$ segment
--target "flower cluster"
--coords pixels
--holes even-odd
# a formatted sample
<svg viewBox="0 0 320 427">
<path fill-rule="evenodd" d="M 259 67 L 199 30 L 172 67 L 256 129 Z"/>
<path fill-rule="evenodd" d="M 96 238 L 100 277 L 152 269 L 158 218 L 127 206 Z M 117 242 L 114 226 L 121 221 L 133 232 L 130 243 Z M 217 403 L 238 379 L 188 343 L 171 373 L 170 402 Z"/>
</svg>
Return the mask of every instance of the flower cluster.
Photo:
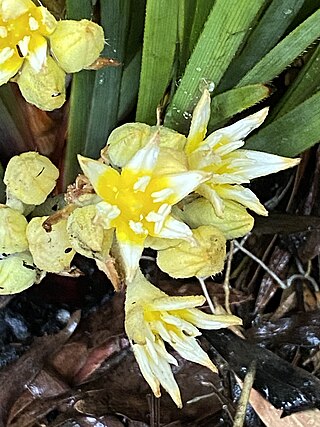
<svg viewBox="0 0 320 427">
<path fill-rule="evenodd" d="M 6 83 L 15 76 L 15 80 L 19 86 L 22 94 L 27 101 L 44 110 L 52 110 L 61 106 L 65 100 L 65 74 L 76 72 L 91 65 L 99 56 L 104 46 L 104 36 L 102 28 L 98 25 L 88 20 L 75 21 L 69 20 L 57 22 L 53 15 L 43 6 L 37 6 L 30 0 L 0 0 L 0 85 Z"/>
<path fill-rule="evenodd" d="M 144 247 L 151 247 L 158 252 L 157 265 L 172 277 L 182 278 L 194 276 L 202 278 L 219 273 L 223 268 L 226 251 L 226 240 L 246 234 L 253 227 L 253 220 L 247 209 L 266 215 L 266 211 L 255 195 L 242 185 L 254 178 L 296 165 L 298 160 L 242 149 L 245 137 L 263 122 L 267 113 L 265 109 L 206 137 L 206 129 L 210 112 L 210 93 L 205 90 L 194 112 L 188 138 L 162 126 L 151 127 L 140 123 L 123 125 L 111 134 L 100 160 L 77 156 L 83 173 L 69 189 L 65 197 L 67 204 L 62 210 L 51 216 L 36 216 L 34 206 L 43 203 L 54 187 L 59 173 L 49 160 L 36 153 L 25 153 L 10 160 L 3 180 L 7 186 L 7 203 L 0 207 L 0 245 L 3 256 L 0 260 L 0 293 L 18 292 L 29 286 L 46 272 L 65 273 L 69 271 L 73 256 L 77 252 L 96 261 L 98 267 L 111 277 L 110 262 L 114 259 L 117 275 L 123 275 L 126 286 L 125 328 L 141 371 L 156 396 L 160 396 L 160 384 L 166 389 L 178 407 L 182 406 L 179 389 L 169 365 L 178 363 L 166 348 L 168 344 L 183 357 L 217 371 L 195 338 L 200 335 L 198 328 L 214 329 L 241 324 L 241 319 L 231 315 L 208 315 L 198 309 L 205 301 L 204 296 L 170 297 L 147 281 L 139 269 L 139 263 Z M 28 223 L 25 217 L 31 212 L 33 217 Z"/>
</svg>

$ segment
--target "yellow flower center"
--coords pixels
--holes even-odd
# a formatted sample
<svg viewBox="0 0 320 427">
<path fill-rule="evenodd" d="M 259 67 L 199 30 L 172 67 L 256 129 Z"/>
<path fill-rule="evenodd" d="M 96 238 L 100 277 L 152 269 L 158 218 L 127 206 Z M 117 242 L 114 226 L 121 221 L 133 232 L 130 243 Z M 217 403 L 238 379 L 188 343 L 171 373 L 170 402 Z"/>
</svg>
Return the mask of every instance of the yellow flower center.
<svg viewBox="0 0 320 427">
<path fill-rule="evenodd" d="M 173 198 L 173 191 L 169 187 L 169 183 L 167 178 L 162 176 L 153 176 L 149 171 L 139 171 L 138 173 L 126 168 L 120 174 L 115 170 L 111 168 L 100 176 L 97 185 L 97 192 L 104 201 L 119 209 L 120 213 L 116 218 L 111 221 L 111 226 L 117 228 L 118 236 L 121 240 L 138 243 L 142 243 L 148 234 L 153 235 L 157 234 L 161 229 L 166 218 L 170 212 L 172 204 L 175 202 Z"/>
<path fill-rule="evenodd" d="M 49 20 L 45 19 L 45 15 L 52 16 L 42 7 L 37 7 L 31 1 L 27 11 L 17 16 L 15 15 L 9 19 L 5 19 L 4 16 L 0 16 L 0 64 L 10 59 L 11 64 L 13 67 L 13 62 L 21 62 L 21 58 L 26 57 L 29 51 L 34 50 L 39 42 L 39 37 L 43 40 L 43 36 L 48 36 L 55 30 L 55 21 L 53 17 Z"/>
</svg>

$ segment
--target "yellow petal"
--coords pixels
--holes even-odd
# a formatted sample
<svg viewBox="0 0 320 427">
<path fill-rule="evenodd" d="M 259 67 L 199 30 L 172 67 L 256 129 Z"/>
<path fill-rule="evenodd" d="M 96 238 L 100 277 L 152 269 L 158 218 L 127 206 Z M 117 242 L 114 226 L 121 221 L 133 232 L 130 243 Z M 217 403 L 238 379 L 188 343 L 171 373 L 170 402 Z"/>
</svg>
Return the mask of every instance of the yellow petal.
<svg viewBox="0 0 320 427">
<path fill-rule="evenodd" d="M 27 152 L 11 158 L 6 169 L 4 177 L 4 182 L 11 194 L 24 203 L 29 204 L 38 205 L 44 202 L 55 186 L 59 173 L 58 169 L 53 165 L 49 159 L 35 152 Z"/>
<path fill-rule="evenodd" d="M 31 66 L 34 72 L 39 73 L 46 64 L 47 58 L 47 39 L 40 34 L 35 33 L 32 36 L 28 44 L 27 54 L 25 55 Z M 49 68 L 53 66 L 49 64 Z"/>
<path fill-rule="evenodd" d="M 64 103 L 66 98 L 65 89 L 65 73 L 50 56 L 47 59 L 46 64 L 42 67 L 40 71 L 36 73 L 29 61 L 25 61 L 21 73 L 16 80 L 22 94 L 26 101 L 37 106 L 39 108 L 43 110 L 50 111 L 61 107 Z"/>
<path fill-rule="evenodd" d="M 0 85 L 7 83 L 19 70 L 23 63 L 23 59 L 18 55 L 17 51 L 8 47 L 4 47 L 0 52 Z"/>
<path fill-rule="evenodd" d="M 194 276 L 201 277 L 207 277 L 218 273 L 222 271 L 226 254 L 226 240 L 222 233 L 217 229 L 211 226 L 201 226 L 193 231 L 193 236 L 196 242 L 193 244 L 187 241 L 183 241 L 175 246 L 158 252 L 157 263 L 160 268 L 172 277 L 177 278 L 185 278 Z"/>
<path fill-rule="evenodd" d="M 26 232 L 27 222 L 24 216 L 19 212 L 4 205 L 0 205 L 0 253 L 11 254 L 17 252 L 22 252 L 28 250 L 28 243 L 26 237 Z"/>
<path fill-rule="evenodd" d="M 30 8 L 34 8 L 35 7 L 34 3 L 30 0 L 2 0 L 0 3 L 0 14 L 3 20 L 8 21 L 6 20 L 14 19 L 18 17 L 27 12 Z"/>
<path fill-rule="evenodd" d="M 34 260 L 35 265 L 40 269 L 49 272 L 56 273 L 69 270 L 71 261 L 75 253 L 71 246 L 66 228 L 67 224 L 67 220 L 62 220 L 52 226 L 52 230 L 48 233 L 43 227 L 43 222 L 49 217 L 36 217 L 31 220 L 27 227 L 27 237 L 29 244 L 29 248 Z"/>
<path fill-rule="evenodd" d="M 58 22 L 55 30 L 50 38 L 51 51 L 62 69 L 66 72 L 71 73 L 77 72 L 91 65 L 99 56 L 104 47 L 104 35 L 102 27 L 89 20 L 84 19 L 80 21 L 66 20 Z"/>
<path fill-rule="evenodd" d="M 0 260 L 0 295 L 7 295 L 19 293 L 33 285 L 36 281 L 37 277 L 37 272 L 32 259 L 31 254 L 27 252 L 23 252 L 18 254 L 14 254 Z"/>
<path fill-rule="evenodd" d="M 197 105 L 194 110 L 187 142 L 185 149 L 187 154 L 189 154 L 201 146 L 201 144 L 205 137 L 207 129 L 207 125 L 210 117 L 210 92 L 206 89 L 205 89 Z"/>
</svg>

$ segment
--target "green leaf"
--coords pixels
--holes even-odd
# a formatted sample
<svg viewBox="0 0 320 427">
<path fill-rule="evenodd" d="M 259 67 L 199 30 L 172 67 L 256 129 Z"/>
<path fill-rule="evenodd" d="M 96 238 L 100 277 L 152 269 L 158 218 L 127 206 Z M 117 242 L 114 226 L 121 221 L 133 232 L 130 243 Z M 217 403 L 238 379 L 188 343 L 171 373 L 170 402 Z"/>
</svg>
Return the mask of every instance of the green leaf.
<svg viewBox="0 0 320 427">
<path fill-rule="evenodd" d="M 251 107 L 266 98 L 270 95 L 270 90 L 267 86 L 260 84 L 256 84 L 230 90 L 217 95 L 212 98 L 211 107 L 211 115 L 208 127 L 209 133 L 218 128 L 223 127 L 227 120 L 234 116 L 236 114 L 246 109 Z"/>
<path fill-rule="evenodd" d="M 284 70 L 289 65 L 293 62 L 293 60 L 305 51 L 314 41 L 320 37 L 320 9 L 319 9 L 308 18 L 279 43 L 252 68 L 241 80 L 238 86 L 242 86 L 257 83 L 264 83 L 270 81 Z"/>
<path fill-rule="evenodd" d="M 73 76 L 70 104 L 70 113 L 68 127 L 68 141 L 66 155 L 64 177 L 64 187 L 74 180 L 79 168 L 76 157 L 78 153 L 91 157 L 98 157 L 101 149 L 105 144 L 108 136 L 117 124 L 120 88 L 123 70 L 123 66 L 104 68 L 98 71 L 83 71 Z M 108 43 L 105 47 L 102 56 L 113 58 L 122 64 L 124 60 L 127 37 L 129 30 L 130 9 L 131 3 L 125 0 L 114 0 L 100 3 L 100 13 L 101 21 Z M 74 7 L 78 2 L 74 0 L 69 0 L 68 5 L 72 6 L 71 10 L 78 15 L 80 7 Z M 83 5 L 87 18 L 89 10 L 87 1 L 83 1 Z"/>
<path fill-rule="evenodd" d="M 243 76 L 274 47 L 284 34 L 303 6 L 305 0 L 286 0 L 281 2 L 273 1 L 259 20 L 256 26 L 252 31 L 244 47 L 235 58 L 225 74 L 221 83 L 218 89 L 220 93 L 236 85 Z"/>
<path fill-rule="evenodd" d="M 137 121 L 146 123 L 151 125 L 156 123 L 156 109 L 164 94 L 172 75 L 172 66 L 176 50 L 178 14 L 180 0 L 147 0 L 144 40 L 142 56 L 142 62 L 138 100 L 136 118 Z"/>
<path fill-rule="evenodd" d="M 295 108 L 263 128 L 257 133 L 248 139 L 245 148 L 268 152 L 284 156 L 292 157 L 297 155 L 309 148 L 319 141 L 320 117 L 320 91 Z"/>
<path fill-rule="evenodd" d="M 301 70 L 294 81 L 272 111 L 267 120 L 270 121 L 280 117 L 307 99 L 319 90 L 320 90 L 320 44 L 315 50 L 313 54 Z"/>
<path fill-rule="evenodd" d="M 120 91 L 120 95 L 118 113 L 118 121 L 122 121 L 129 113 L 135 106 L 136 101 L 138 93 L 139 85 L 139 77 L 141 66 L 141 60 L 142 52 L 140 49 L 133 58 L 124 69 L 123 72 Z"/>
<path fill-rule="evenodd" d="M 227 2 L 224 0 L 216 0 L 210 14 L 187 66 L 185 73 L 181 81 L 167 113 L 165 120 L 165 125 L 180 131 L 185 131 L 189 123 L 186 119 L 193 109 L 201 94 L 200 86 L 213 82 L 217 86 L 238 50 L 244 42 L 250 29 L 260 10 L 264 5 L 265 1 L 261 0 L 257 0 L 249 2 L 246 0 L 231 0 Z"/>
</svg>

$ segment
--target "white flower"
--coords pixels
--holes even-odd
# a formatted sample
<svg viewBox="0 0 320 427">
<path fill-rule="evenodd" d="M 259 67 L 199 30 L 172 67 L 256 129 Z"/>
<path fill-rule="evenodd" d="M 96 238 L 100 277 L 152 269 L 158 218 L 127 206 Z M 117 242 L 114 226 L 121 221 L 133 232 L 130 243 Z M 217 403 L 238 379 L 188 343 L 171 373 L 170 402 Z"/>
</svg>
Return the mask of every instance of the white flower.
<svg viewBox="0 0 320 427">
<path fill-rule="evenodd" d="M 192 239 L 192 233 L 187 225 L 173 218 L 170 214 L 172 206 L 178 202 L 209 178 L 209 174 L 199 171 L 184 172 L 161 175 L 156 167 L 160 149 L 157 143 L 158 135 L 155 135 L 147 145 L 136 152 L 129 162 L 125 165 L 120 173 L 112 167 L 88 158 L 78 156 L 80 165 L 84 173 L 90 181 L 102 201 L 97 204 L 98 216 L 97 220 L 106 229 L 115 228 L 120 254 L 125 266 L 128 281 L 132 280 L 136 271 L 147 235 L 172 239 Z"/>
<path fill-rule="evenodd" d="M 204 365 L 214 372 L 218 371 L 195 338 L 201 334 L 197 327 L 205 329 L 218 329 L 233 325 L 240 325 L 242 320 L 232 315 L 213 315 L 204 313 L 195 307 L 200 306 L 205 302 L 205 298 L 200 295 L 196 296 L 170 297 L 147 281 L 140 271 L 138 270 L 134 279 L 127 287 L 125 310 L 126 314 L 125 328 L 141 371 L 156 397 L 161 397 L 160 384 L 164 387 L 178 407 L 182 407 L 180 392 L 171 370 L 170 364 L 177 365 L 176 359 L 167 351 L 165 343 L 167 343 L 183 357 L 187 360 Z"/>
<path fill-rule="evenodd" d="M 223 216 L 224 208 L 224 200 L 232 200 L 262 215 L 267 215 L 267 211 L 252 191 L 242 185 L 257 177 L 267 175 L 297 165 L 301 159 L 292 159 L 257 151 L 240 149 L 244 144 L 244 140 L 249 133 L 261 125 L 267 116 L 268 108 L 263 109 L 227 127 L 217 130 L 205 138 L 210 114 L 210 94 L 208 90 L 204 90 L 203 94 L 194 111 L 189 134 L 185 148 L 189 163 L 189 168 L 201 170 L 212 173 L 211 178 L 200 186 L 196 191 L 211 202 L 218 216 Z"/>
</svg>

